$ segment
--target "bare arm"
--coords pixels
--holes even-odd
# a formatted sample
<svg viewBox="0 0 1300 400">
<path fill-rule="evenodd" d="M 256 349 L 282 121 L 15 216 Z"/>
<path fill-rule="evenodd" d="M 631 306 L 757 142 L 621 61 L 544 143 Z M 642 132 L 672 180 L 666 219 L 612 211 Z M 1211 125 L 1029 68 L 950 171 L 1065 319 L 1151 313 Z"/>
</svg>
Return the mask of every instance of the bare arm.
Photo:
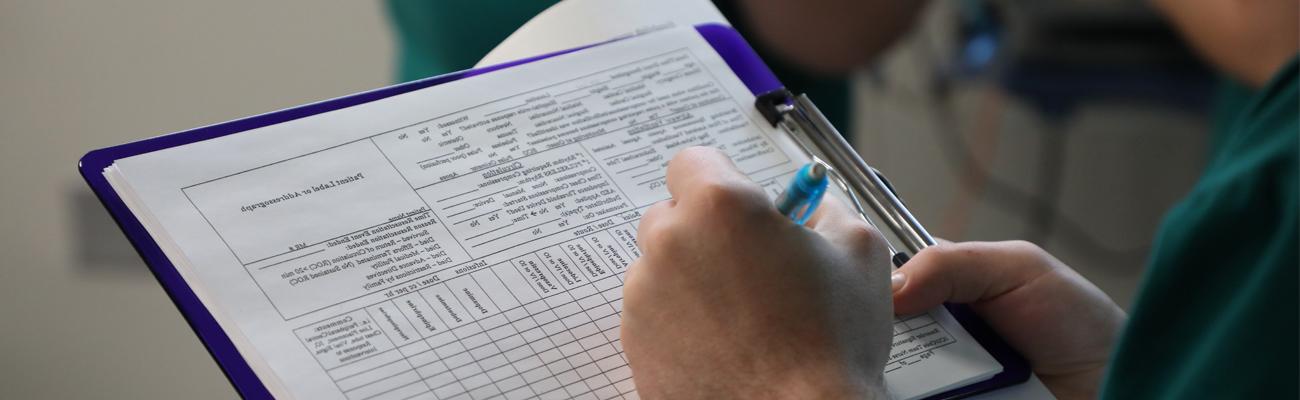
<svg viewBox="0 0 1300 400">
<path fill-rule="evenodd" d="M 754 27 L 759 39 L 771 46 L 780 54 L 796 64 L 817 72 L 831 74 L 843 73 L 870 61 L 911 27 L 925 0 L 741 0 L 745 17 Z"/>
</svg>

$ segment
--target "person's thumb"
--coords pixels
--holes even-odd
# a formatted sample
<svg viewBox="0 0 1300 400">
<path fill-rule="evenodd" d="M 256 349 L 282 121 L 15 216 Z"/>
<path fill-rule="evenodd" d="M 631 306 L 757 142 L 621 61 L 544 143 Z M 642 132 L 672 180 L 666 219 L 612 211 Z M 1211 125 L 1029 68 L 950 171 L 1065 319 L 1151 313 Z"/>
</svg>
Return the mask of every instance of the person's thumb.
<svg viewBox="0 0 1300 400">
<path fill-rule="evenodd" d="M 975 303 L 992 299 L 1016 289 L 1049 272 L 1052 266 L 1042 261 L 1045 253 L 1035 245 L 1025 242 L 967 242 L 963 243 L 942 243 L 921 251 L 893 274 L 891 281 L 895 311 L 896 315 L 907 315 L 926 311 L 945 302 L 962 303 Z"/>
</svg>

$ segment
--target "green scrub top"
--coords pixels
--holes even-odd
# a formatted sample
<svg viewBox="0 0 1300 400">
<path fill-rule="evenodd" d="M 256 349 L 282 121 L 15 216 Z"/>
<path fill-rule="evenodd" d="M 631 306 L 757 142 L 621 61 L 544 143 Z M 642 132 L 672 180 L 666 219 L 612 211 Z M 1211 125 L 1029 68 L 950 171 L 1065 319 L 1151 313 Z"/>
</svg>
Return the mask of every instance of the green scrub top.
<svg viewBox="0 0 1300 400">
<path fill-rule="evenodd" d="M 1228 83 L 1223 94 L 1207 167 L 1189 195 L 1167 213 L 1156 239 L 1146 275 L 1128 323 L 1115 354 L 1103 391 L 1103 399 L 1300 399 L 1300 347 L 1300 297 L 1296 294 L 1300 286 L 1297 226 L 1300 216 L 1300 166 L 1297 161 L 1300 144 L 1297 62 L 1294 58 L 1262 90 L 1253 93 L 1238 85 Z"/>
<path fill-rule="evenodd" d="M 389 0 L 388 10 L 398 41 L 398 79 L 403 82 L 470 68 L 499 43 L 534 16 L 558 1 L 556 0 L 442 0 L 436 1 L 414 0 Z"/>
</svg>

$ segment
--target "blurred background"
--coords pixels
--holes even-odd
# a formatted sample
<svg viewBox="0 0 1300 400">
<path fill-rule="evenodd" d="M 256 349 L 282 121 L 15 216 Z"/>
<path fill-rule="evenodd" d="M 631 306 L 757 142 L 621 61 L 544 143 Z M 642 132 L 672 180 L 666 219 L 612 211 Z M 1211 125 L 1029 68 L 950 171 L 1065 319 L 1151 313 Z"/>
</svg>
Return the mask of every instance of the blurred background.
<svg viewBox="0 0 1300 400">
<path fill-rule="evenodd" d="M 317 1 L 287 0 L 274 2 L 42 1 L 0 0 L 0 233 L 0 398 L 234 398 L 235 392 L 76 172 L 76 159 L 89 150 L 365 90 L 468 65 L 544 5 L 517 7 L 491 23 L 512 27 L 481 36 L 457 58 L 422 60 L 416 54 L 438 44 L 411 39 L 453 31 L 428 28 L 451 19 L 469 29 L 482 22 L 469 1 L 442 19 L 410 19 L 413 13 L 438 11 L 420 2 Z M 1151 239 L 1164 210 L 1188 190 L 1200 170 L 1208 128 L 1208 95 L 1212 80 L 1141 1 L 934 1 L 920 25 L 874 65 L 843 79 L 807 76 L 783 66 L 778 73 L 788 84 L 824 97 L 867 161 L 886 172 L 916 214 L 937 235 L 952 240 L 1031 239 L 1073 266 L 1127 308 L 1137 287 Z"/>
</svg>

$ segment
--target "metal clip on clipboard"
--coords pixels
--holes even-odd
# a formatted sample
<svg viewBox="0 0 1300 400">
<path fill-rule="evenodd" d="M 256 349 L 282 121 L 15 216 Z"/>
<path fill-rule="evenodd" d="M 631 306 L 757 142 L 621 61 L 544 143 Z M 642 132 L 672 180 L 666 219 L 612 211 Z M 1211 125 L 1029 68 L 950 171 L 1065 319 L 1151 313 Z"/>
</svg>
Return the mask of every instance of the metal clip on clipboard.
<svg viewBox="0 0 1300 400">
<path fill-rule="evenodd" d="M 756 99 L 755 106 L 770 124 L 784 128 L 797 143 L 817 161 L 827 165 L 833 181 L 848 195 L 858 213 L 870 223 L 875 224 L 865 208 L 869 208 L 876 219 L 884 224 L 907 252 L 900 252 L 891 244 L 894 265 L 900 266 L 922 249 L 935 245 L 935 240 L 907 209 L 883 174 L 866 164 L 852 147 L 806 95 L 795 95 L 786 88 L 760 94 Z"/>
</svg>

